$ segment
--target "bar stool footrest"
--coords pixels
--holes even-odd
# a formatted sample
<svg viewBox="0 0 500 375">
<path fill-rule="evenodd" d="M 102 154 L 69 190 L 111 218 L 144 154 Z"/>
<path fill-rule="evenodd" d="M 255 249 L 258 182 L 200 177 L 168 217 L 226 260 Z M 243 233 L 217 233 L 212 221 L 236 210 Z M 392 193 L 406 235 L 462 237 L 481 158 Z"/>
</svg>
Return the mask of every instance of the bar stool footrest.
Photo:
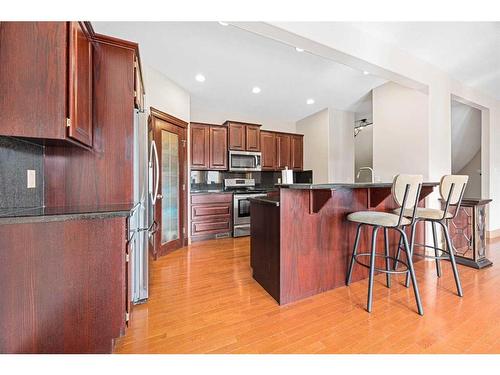
<svg viewBox="0 0 500 375">
<path fill-rule="evenodd" d="M 374 267 L 375 271 L 391 274 L 405 274 L 409 272 L 409 268 L 406 262 L 405 262 L 401 260 L 397 260 L 398 265 L 400 263 L 406 267 L 406 269 L 402 270 L 389 270 L 376 267 Z M 371 267 L 370 266 L 358 260 L 357 258 L 361 256 L 363 257 L 365 256 L 370 257 L 371 253 L 366 252 L 368 253 L 359 253 L 354 256 L 354 259 L 356 263 L 364 267 L 369 269 Z M 386 258 L 392 260 L 394 263 L 396 260 L 396 258 L 391 256 L 386 256 L 382 254 L 375 254 L 375 257 L 383 258 L 386 259 Z"/>
</svg>

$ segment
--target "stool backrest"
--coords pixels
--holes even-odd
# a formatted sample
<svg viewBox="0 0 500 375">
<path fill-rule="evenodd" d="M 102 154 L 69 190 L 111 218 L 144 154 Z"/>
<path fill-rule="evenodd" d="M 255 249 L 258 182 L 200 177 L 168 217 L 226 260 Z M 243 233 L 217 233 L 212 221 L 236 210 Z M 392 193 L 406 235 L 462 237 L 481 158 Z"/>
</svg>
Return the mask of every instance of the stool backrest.
<svg viewBox="0 0 500 375">
<path fill-rule="evenodd" d="M 412 209 L 417 206 L 420 193 L 421 186 L 423 181 L 422 175 L 415 175 L 401 174 L 395 176 L 393 181 L 392 190 L 392 195 L 394 199 L 398 206 L 402 208 L 401 212 L 407 209 Z"/>
<path fill-rule="evenodd" d="M 454 205 L 458 204 L 461 200 L 466 186 L 469 178 L 469 176 L 465 175 L 446 175 L 441 178 L 440 185 L 440 193 L 441 197 L 444 201 L 448 201 L 449 205 Z"/>
</svg>

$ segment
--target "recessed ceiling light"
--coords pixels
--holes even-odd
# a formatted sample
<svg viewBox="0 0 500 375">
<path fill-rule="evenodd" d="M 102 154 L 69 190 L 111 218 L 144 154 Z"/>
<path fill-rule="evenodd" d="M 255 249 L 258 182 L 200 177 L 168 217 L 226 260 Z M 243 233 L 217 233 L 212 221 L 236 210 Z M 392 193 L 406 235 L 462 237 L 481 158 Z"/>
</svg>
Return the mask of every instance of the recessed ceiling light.
<svg viewBox="0 0 500 375">
<path fill-rule="evenodd" d="M 201 74 L 197 74 L 195 77 L 196 81 L 200 82 L 204 82 L 206 80 L 205 76 Z"/>
<path fill-rule="evenodd" d="M 369 75 L 371 73 L 369 72 L 365 70 L 366 71 L 363 71 L 364 76 L 365 75 Z"/>
<path fill-rule="evenodd" d="M 307 99 L 306 103 L 309 105 L 311 105 L 315 103 L 315 100 L 311 98 L 309 99 Z"/>
<path fill-rule="evenodd" d="M 297 47 L 295 47 L 296 51 L 299 52 L 304 52 L 304 49 Z"/>
<path fill-rule="evenodd" d="M 223 26 L 228 26 L 228 23 L 222 21 L 218 21 L 219 24 Z"/>
<path fill-rule="evenodd" d="M 252 89 L 252 93 L 257 94 L 261 92 L 261 89 L 260 88 L 256 86 L 257 87 L 253 87 Z"/>
</svg>

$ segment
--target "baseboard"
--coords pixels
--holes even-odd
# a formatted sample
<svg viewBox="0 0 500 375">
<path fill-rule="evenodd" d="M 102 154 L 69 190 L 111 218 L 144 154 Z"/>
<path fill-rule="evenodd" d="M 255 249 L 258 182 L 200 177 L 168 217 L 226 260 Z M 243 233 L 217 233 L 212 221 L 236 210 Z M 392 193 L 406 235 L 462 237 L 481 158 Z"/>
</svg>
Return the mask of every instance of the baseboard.
<svg viewBox="0 0 500 375">
<path fill-rule="evenodd" d="M 486 238 L 491 239 L 495 238 L 500 237 L 500 229 L 495 229 L 497 230 L 487 231 L 486 232 Z"/>
</svg>

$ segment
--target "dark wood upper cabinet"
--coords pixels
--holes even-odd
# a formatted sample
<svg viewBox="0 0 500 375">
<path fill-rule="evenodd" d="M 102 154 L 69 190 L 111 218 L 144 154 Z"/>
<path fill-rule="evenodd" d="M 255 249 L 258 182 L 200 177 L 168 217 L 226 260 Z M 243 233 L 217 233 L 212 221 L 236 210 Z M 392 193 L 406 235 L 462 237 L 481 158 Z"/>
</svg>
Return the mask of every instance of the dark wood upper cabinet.
<svg viewBox="0 0 500 375">
<path fill-rule="evenodd" d="M 134 60 L 134 107 L 142 111 L 144 110 L 144 97 L 145 93 L 140 62 L 137 55 Z"/>
<path fill-rule="evenodd" d="M 191 168 L 196 170 L 200 170 L 209 169 L 209 155 L 210 139 L 209 141 L 210 133 L 209 135 L 210 128 L 209 126 L 202 124 L 191 123 Z"/>
<path fill-rule="evenodd" d="M 262 170 L 277 170 L 276 139 L 276 134 L 272 132 L 265 131 L 261 131 L 260 134 L 261 152 L 261 156 Z"/>
<path fill-rule="evenodd" d="M 287 167 L 291 170 L 291 135 L 287 134 L 278 133 L 276 136 L 277 158 L 277 169 L 284 169 Z"/>
<path fill-rule="evenodd" d="M 93 66 L 92 61 L 92 44 L 83 27 L 81 22 L 70 22 L 69 27 L 69 109 L 68 136 L 88 146 L 92 146 L 92 72 Z"/>
<path fill-rule="evenodd" d="M 228 166 L 227 135 L 227 128 L 223 126 L 210 126 L 209 129 L 210 151 L 209 164 L 209 168 L 215 170 L 226 170 Z"/>
<path fill-rule="evenodd" d="M 245 143 L 246 134 L 245 124 L 228 122 L 227 123 L 229 135 L 229 150 L 245 151 L 246 147 L 246 141 Z"/>
<path fill-rule="evenodd" d="M 67 40 L 67 22 L 0 22 L 0 135 L 33 138 L 62 139 L 66 138 L 67 98 L 67 63 L 68 59 Z"/>
<path fill-rule="evenodd" d="M 257 152 L 261 150 L 260 145 L 260 125 L 243 123 L 230 121 L 227 121 L 223 124 L 228 127 L 228 138 L 229 150 L 242 151 L 248 151 Z"/>
<path fill-rule="evenodd" d="M 246 128 L 246 151 L 252 151 L 256 152 L 261 151 L 260 140 L 260 126 L 246 125 L 245 130 Z"/>
<path fill-rule="evenodd" d="M 228 164 L 227 160 L 228 154 L 227 144 L 228 140 L 227 131 L 227 127 L 219 125 L 215 125 L 202 123 L 191 123 L 191 170 L 227 170 Z"/>
<path fill-rule="evenodd" d="M 87 146 L 92 146 L 92 46 L 90 36 L 93 30 L 87 29 L 88 23 L 82 22 L 0 22 L 0 85 L 2 92 L 0 99 L 0 135 L 13 136 L 56 141 L 69 141 Z"/>
<path fill-rule="evenodd" d="M 303 168 L 303 136 L 301 135 L 292 135 L 291 138 L 291 169 L 298 170 L 302 170 Z"/>
</svg>

